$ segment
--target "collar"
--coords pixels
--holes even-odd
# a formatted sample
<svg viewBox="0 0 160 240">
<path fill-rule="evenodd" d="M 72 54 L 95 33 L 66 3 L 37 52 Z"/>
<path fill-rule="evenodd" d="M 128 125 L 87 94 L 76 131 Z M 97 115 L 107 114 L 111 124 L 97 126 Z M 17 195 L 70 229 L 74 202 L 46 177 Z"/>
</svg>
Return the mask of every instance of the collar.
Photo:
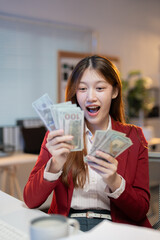
<svg viewBox="0 0 160 240">
<path fill-rule="evenodd" d="M 86 124 L 85 125 L 85 133 L 90 137 L 88 138 L 92 138 L 92 136 L 93 136 L 91 132 L 88 128 Z M 109 114 L 109 119 L 108 126 L 106 130 L 107 131 L 110 129 L 112 129 L 112 123 L 110 115 Z"/>
</svg>

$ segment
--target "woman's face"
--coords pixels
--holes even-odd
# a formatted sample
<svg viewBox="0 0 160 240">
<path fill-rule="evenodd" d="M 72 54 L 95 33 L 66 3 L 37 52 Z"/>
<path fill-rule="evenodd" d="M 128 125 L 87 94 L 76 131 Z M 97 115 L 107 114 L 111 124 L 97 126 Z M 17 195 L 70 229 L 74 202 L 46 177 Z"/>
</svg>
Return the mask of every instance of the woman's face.
<svg viewBox="0 0 160 240">
<path fill-rule="evenodd" d="M 92 69 L 86 69 L 81 79 L 76 93 L 77 99 L 78 102 L 82 110 L 84 110 L 84 114 L 88 128 L 94 133 L 95 130 L 100 129 L 106 129 L 108 122 L 109 112 L 112 99 L 117 97 L 118 91 L 113 89 L 112 85 L 107 82 L 103 76 L 102 76 L 94 70 Z"/>
</svg>

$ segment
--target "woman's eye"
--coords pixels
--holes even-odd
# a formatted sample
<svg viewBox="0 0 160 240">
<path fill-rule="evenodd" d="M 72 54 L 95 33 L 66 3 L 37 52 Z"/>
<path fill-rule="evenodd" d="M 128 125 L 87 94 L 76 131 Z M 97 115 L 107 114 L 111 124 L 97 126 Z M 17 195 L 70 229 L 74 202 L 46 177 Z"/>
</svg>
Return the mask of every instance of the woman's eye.
<svg viewBox="0 0 160 240">
<path fill-rule="evenodd" d="M 85 91 L 86 89 L 86 87 L 79 87 L 78 90 L 81 91 Z"/>
<path fill-rule="evenodd" d="M 97 87 L 96 89 L 99 91 L 102 91 L 106 88 L 102 87 Z"/>
</svg>

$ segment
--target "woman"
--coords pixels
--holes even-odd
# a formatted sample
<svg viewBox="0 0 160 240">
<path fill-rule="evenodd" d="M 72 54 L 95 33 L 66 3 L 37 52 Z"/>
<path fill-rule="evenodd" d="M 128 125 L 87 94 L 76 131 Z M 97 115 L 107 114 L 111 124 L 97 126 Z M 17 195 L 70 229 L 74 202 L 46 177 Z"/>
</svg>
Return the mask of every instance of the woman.
<svg viewBox="0 0 160 240">
<path fill-rule="evenodd" d="M 73 139 L 73 136 L 64 136 L 62 129 L 49 132 L 46 133 L 37 162 L 31 173 L 28 181 L 24 189 L 24 199 L 26 204 L 31 208 L 39 207 L 48 197 L 53 192 L 52 202 L 48 212 L 51 214 L 56 213 L 71 217 L 75 217 L 80 222 L 81 230 L 86 231 L 90 229 L 104 219 L 108 219 L 114 222 L 126 223 L 140 226 L 151 227 L 146 215 L 148 211 L 150 195 L 149 190 L 148 154 L 147 143 L 142 132 L 141 128 L 131 125 L 125 124 L 124 111 L 122 99 L 122 87 L 118 72 L 115 66 L 106 58 L 99 56 L 90 56 L 81 60 L 74 69 L 70 77 L 66 90 L 66 101 L 71 101 L 79 106 L 84 112 L 85 119 L 84 136 L 84 150 L 80 152 L 70 152 L 73 147 L 69 142 Z M 87 155 L 92 145 L 96 130 L 107 130 L 110 129 L 116 130 L 126 134 L 132 140 L 133 145 L 119 155 L 116 159 L 108 154 L 97 150 L 96 154 L 99 158 Z M 95 162 L 97 164 L 89 165 L 83 161 L 85 155 L 89 161 Z M 98 175 L 97 170 L 100 170 Z"/>
</svg>

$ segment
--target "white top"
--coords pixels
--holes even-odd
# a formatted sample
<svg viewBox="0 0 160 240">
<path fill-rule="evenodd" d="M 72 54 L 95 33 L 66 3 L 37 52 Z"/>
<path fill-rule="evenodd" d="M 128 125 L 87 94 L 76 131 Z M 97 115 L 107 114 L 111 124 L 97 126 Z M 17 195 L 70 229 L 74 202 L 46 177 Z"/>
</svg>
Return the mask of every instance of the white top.
<svg viewBox="0 0 160 240">
<path fill-rule="evenodd" d="M 106 183 L 104 182 L 102 177 L 88 166 L 89 172 L 89 183 L 87 180 L 83 189 L 79 188 L 78 189 L 76 188 L 74 189 L 71 203 L 71 207 L 74 209 L 92 209 L 90 208 L 97 209 L 106 209 L 110 210 L 110 199 L 107 197 L 118 198 L 125 189 L 125 181 L 121 176 L 122 180 L 121 186 L 114 192 L 112 193 L 111 194 L 108 187 Z M 52 159 L 50 159 L 47 164 L 44 173 L 44 178 L 49 181 L 52 181 L 57 180 L 62 173 L 62 171 L 56 174 L 48 172 L 49 167 Z M 92 145 L 92 141 L 91 139 L 92 135 L 88 128 L 86 128 L 86 135 L 87 151 L 89 152 L 90 149 Z M 111 119 L 109 116 L 109 122 L 107 130 L 112 128 L 111 127 Z"/>
</svg>

